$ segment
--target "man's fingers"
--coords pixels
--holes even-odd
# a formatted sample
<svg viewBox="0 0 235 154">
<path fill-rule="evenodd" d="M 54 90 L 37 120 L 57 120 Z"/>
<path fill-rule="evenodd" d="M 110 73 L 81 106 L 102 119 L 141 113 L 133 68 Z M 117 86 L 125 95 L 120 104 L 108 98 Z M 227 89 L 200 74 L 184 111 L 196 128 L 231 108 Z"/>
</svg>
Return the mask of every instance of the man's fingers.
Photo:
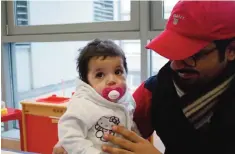
<svg viewBox="0 0 235 154">
<path fill-rule="evenodd" d="M 103 151 L 108 153 L 111 154 L 133 154 L 135 153 L 126 150 L 112 147 L 111 146 L 103 145 L 102 148 Z"/>
<path fill-rule="evenodd" d="M 115 132 L 121 135 L 127 139 L 135 143 L 144 142 L 145 142 L 145 139 L 144 139 L 136 134 L 135 132 L 127 130 L 125 127 L 121 126 L 114 126 L 113 129 Z"/>
</svg>

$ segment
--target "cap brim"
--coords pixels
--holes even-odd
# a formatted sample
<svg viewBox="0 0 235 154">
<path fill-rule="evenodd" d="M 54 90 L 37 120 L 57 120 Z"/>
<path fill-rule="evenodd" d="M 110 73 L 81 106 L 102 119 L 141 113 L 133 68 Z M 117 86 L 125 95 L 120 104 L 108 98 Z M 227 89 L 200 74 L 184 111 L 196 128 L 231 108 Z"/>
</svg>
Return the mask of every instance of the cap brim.
<svg viewBox="0 0 235 154">
<path fill-rule="evenodd" d="M 172 31 L 166 30 L 165 31 L 160 34 L 160 35 L 156 37 L 148 44 L 147 44 L 146 48 L 149 49 L 153 50 L 162 56 L 168 59 L 173 60 L 181 60 L 189 57 L 193 55 L 210 43 L 209 41 L 194 39 L 180 35 Z"/>
</svg>

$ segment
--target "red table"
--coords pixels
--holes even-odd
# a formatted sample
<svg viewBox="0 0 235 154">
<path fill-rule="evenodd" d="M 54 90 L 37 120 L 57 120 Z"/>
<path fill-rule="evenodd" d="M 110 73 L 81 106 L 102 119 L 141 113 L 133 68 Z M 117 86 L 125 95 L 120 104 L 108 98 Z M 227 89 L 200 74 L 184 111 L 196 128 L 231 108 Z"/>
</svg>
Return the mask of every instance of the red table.
<svg viewBox="0 0 235 154">
<path fill-rule="evenodd" d="M 20 138 L 21 150 L 24 151 L 23 141 L 23 137 L 22 124 L 22 111 L 18 109 L 11 108 L 7 108 L 7 114 L 3 115 L 1 115 L 1 122 L 6 122 L 14 120 L 18 120 L 19 122 Z"/>
</svg>

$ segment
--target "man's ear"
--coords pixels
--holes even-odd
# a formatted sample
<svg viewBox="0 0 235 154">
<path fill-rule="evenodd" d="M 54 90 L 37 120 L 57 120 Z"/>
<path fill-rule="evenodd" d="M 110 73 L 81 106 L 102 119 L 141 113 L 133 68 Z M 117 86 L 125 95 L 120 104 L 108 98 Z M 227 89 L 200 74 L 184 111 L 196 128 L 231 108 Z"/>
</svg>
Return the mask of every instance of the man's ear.
<svg viewBox="0 0 235 154">
<path fill-rule="evenodd" d="M 231 61 L 235 60 L 235 41 L 232 41 L 228 46 L 226 50 L 225 55 L 228 61 Z"/>
</svg>

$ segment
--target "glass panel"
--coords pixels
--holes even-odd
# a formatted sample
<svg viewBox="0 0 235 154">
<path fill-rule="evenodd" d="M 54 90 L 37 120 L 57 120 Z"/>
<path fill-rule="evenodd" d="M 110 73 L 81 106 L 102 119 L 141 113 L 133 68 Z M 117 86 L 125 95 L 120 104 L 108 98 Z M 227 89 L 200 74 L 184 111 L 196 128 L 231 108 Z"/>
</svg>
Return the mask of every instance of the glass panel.
<svg viewBox="0 0 235 154">
<path fill-rule="evenodd" d="M 3 123 L 2 121 L 1 126 L 1 138 L 4 139 L 2 138 L 13 139 L 20 139 L 20 134 L 18 125 L 17 127 L 13 127 L 12 129 L 11 125 L 12 127 L 12 123 L 18 123 L 18 121 L 14 121 L 16 120 L 12 121 L 6 122 Z"/>
<path fill-rule="evenodd" d="M 1 122 L 1 132 L 4 132 L 5 131 L 4 124 L 5 123 Z"/>
<path fill-rule="evenodd" d="M 179 0 L 164 0 L 164 19 L 168 19 L 170 15 L 172 10 L 175 5 Z"/>
<path fill-rule="evenodd" d="M 153 51 L 152 52 L 152 56 L 151 58 L 152 60 L 151 65 L 152 63 L 152 68 L 151 73 L 152 75 L 156 75 L 158 72 L 169 60 L 165 58 Z"/>
<path fill-rule="evenodd" d="M 16 59 L 15 63 L 16 77 L 15 79 L 17 83 L 15 89 L 16 89 L 15 98 L 17 103 L 24 99 L 39 98 L 55 94 L 59 96 L 71 97 L 72 93 L 75 89 L 76 84 L 75 79 L 77 78 L 78 74 L 76 70 L 76 59 L 78 55 L 78 49 L 86 45 L 87 41 L 80 41 L 78 42 L 34 42 L 22 45 L 18 43 L 13 44 L 15 47 L 15 55 Z M 122 47 L 126 54 L 128 66 L 129 71 L 127 81 L 132 93 L 137 87 L 140 83 L 140 40 L 116 40 L 115 42 Z M 20 103 L 15 105 L 20 108 Z"/>
<path fill-rule="evenodd" d="M 22 92 L 30 90 L 31 86 L 30 79 L 31 81 L 30 74 L 31 72 L 30 67 L 28 67 L 30 64 L 30 45 L 28 44 L 17 44 L 16 46 L 15 44 L 16 51 L 17 51 L 15 55 L 16 61 L 17 64 L 20 64 L 18 65 L 17 66 L 17 71 L 16 69 L 17 77 L 17 87 L 19 92 Z M 23 61 L 21 60 L 24 59 Z M 23 81 L 25 82 L 20 82 Z"/>
<path fill-rule="evenodd" d="M 63 24 L 86 23 L 96 22 L 113 21 L 119 21 L 130 20 L 130 0 L 99 0 L 67 1 L 20 1 L 18 0 L 14 2 L 16 26 L 35 25 L 40 25 Z"/>
</svg>

